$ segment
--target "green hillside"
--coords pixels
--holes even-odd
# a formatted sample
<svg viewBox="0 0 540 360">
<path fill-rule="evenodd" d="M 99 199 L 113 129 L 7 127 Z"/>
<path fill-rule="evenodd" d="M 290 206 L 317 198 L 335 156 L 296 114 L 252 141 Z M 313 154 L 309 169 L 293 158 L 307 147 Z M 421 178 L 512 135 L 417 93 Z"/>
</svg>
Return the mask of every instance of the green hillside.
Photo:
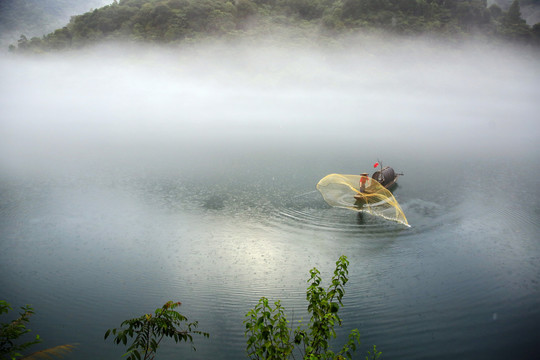
<svg viewBox="0 0 540 360">
<path fill-rule="evenodd" d="M 66 26 L 40 38 L 34 37 L 29 39 L 22 35 L 17 45 L 10 45 L 11 51 L 30 51 L 37 52 L 77 48 L 103 41 L 116 40 L 139 42 L 177 43 L 211 37 L 232 38 L 272 33 L 277 28 L 295 29 L 305 36 L 333 37 L 338 34 L 378 30 L 401 35 L 429 34 L 434 36 L 459 39 L 474 36 L 501 38 L 516 42 L 539 44 L 540 23 L 530 27 L 521 16 L 519 1 L 515 0 L 506 12 L 495 4 L 488 7 L 486 0 L 277 0 L 122 0 L 73 18 Z"/>
<path fill-rule="evenodd" d="M 0 0 L 0 44 L 7 47 L 8 44 L 18 39 L 21 34 L 31 37 L 45 34 L 65 25 L 69 20 L 71 16 L 79 14 L 94 8 L 98 8 L 112 2 L 108 0 Z"/>
</svg>

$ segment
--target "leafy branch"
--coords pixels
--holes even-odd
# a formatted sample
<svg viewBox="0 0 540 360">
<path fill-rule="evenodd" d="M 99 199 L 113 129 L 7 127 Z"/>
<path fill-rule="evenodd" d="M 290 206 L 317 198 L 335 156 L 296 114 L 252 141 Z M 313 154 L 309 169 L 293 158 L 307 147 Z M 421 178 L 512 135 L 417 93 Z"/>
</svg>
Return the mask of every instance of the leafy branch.
<svg viewBox="0 0 540 360">
<path fill-rule="evenodd" d="M 33 345 L 41 342 L 42 341 L 39 335 L 35 336 L 34 340 L 18 343 L 15 342 L 24 335 L 32 331 L 25 326 L 29 323 L 30 316 L 34 314 L 33 308 L 29 305 L 22 306 L 18 318 L 10 322 L 0 324 L 0 357 L 4 358 L 5 357 L 13 360 L 22 356 L 21 352 Z M 0 315 L 9 312 L 12 308 L 9 303 L 3 300 L 0 300 Z"/>
<path fill-rule="evenodd" d="M 201 335 L 208 338 L 208 333 L 196 330 L 198 322 L 188 323 L 188 318 L 174 310 L 182 304 L 178 302 L 167 301 L 162 307 L 155 310 L 154 314 L 148 314 L 135 318 L 123 321 L 120 328 L 113 328 L 106 331 L 104 338 L 107 339 L 111 334 L 115 336 L 113 340 L 116 344 L 122 344 L 127 345 L 129 338 L 134 338 L 123 356 L 127 356 L 127 360 L 138 360 L 142 359 L 147 360 L 154 359 L 158 348 L 162 340 L 166 337 L 173 339 L 176 343 L 184 341 L 190 343 L 193 350 L 196 350 L 193 344 L 193 334 Z"/>
<path fill-rule="evenodd" d="M 21 337 L 31 332 L 26 326 L 30 320 L 30 316 L 34 314 L 33 308 L 29 305 L 22 306 L 18 318 L 8 323 L 0 323 L 0 358 L 14 360 L 22 356 L 21 352 L 36 344 L 40 343 L 42 340 L 38 334 L 33 340 L 19 343 Z M 31 360 L 41 358 L 46 358 L 50 359 L 54 357 L 61 357 L 74 350 L 76 344 L 65 344 L 38 351 L 23 357 L 20 359 Z M 8 302 L 0 299 L 0 315 L 8 312 L 13 309 Z"/>
<path fill-rule="evenodd" d="M 273 309 L 266 297 L 262 297 L 256 306 L 246 314 L 245 327 L 245 334 L 247 338 L 247 354 L 252 359 L 264 359 L 273 360 L 295 358 L 294 349 L 301 355 L 302 359 L 316 360 L 323 359 L 352 359 L 353 354 L 360 345 L 360 334 L 357 328 L 351 331 L 346 342 L 337 354 L 331 350 L 329 341 L 337 337 L 335 325 L 342 326 L 342 321 L 338 314 L 345 292 L 344 286 L 348 281 L 348 268 L 349 262 L 345 256 L 341 256 L 336 263 L 336 268 L 329 287 L 326 289 L 321 285 L 322 281 L 319 270 L 313 268 L 310 272 L 309 285 L 307 289 L 306 298 L 308 302 L 308 312 L 312 315 L 306 328 L 299 326 L 293 331 L 290 327 L 280 301 L 275 301 Z M 374 345 L 372 350 L 367 353 L 366 360 L 376 360 L 380 358 L 381 354 Z"/>
</svg>

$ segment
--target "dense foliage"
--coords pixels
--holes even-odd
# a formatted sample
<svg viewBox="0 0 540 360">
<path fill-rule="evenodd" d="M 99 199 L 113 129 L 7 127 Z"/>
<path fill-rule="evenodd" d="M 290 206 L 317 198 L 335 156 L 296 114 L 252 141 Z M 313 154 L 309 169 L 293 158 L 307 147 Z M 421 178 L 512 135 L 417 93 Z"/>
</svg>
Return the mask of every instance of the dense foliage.
<svg viewBox="0 0 540 360">
<path fill-rule="evenodd" d="M 337 34 L 358 31 L 370 31 L 375 29 L 398 34 L 429 34 L 459 38 L 479 34 L 528 43 L 540 43 L 540 23 L 530 27 L 522 18 L 519 1 L 515 0 L 506 12 L 495 4 L 488 7 L 486 0 L 457 0 L 453 1 L 439 0 L 120 0 L 109 5 L 72 18 L 68 25 L 40 38 L 27 39 L 23 34 L 16 45 L 10 46 L 11 50 L 31 50 L 36 52 L 80 47 L 100 41 L 111 40 L 122 40 L 173 43 L 208 37 L 235 37 L 270 33 L 277 27 L 308 29 L 305 33 L 331 37 Z"/>
<path fill-rule="evenodd" d="M 282 360 L 295 357 L 295 349 L 299 358 L 312 360 L 319 359 L 351 359 L 360 342 L 360 335 L 357 329 L 352 330 L 347 341 L 339 352 L 335 353 L 331 348 L 330 341 L 337 337 L 335 326 L 341 325 L 342 321 L 338 313 L 343 304 L 342 300 L 345 293 L 344 287 L 348 280 L 348 261 L 345 256 L 341 256 L 336 263 L 336 268 L 328 289 L 324 288 L 321 284 L 320 272 L 314 267 L 310 272 L 311 276 L 309 280 L 310 284 L 307 289 L 308 312 L 312 315 L 306 327 L 301 325 L 295 329 L 289 328 L 289 323 L 280 302 L 276 301 L 273 308 L 266 297 L 262 297 L 254 308 L 247 313 L 245 323 L 246 329 L 245 334 L 248 339 L 247 344 L 247 352 L 250 359 Z M 381 354 L 374 345 L 373 350 L 368 352 L 366 359 L 378 359 Z"/>
<path fill-rule="evenodd" d="M 530 26 L 531 25 L 540 22 L 540 0 L 520 0 L 520 4 L 524 18 Z M 495 4 L 506 10 L 510 7 L 514 0 L 488 0 L 488 5 Z"/>
</svg>

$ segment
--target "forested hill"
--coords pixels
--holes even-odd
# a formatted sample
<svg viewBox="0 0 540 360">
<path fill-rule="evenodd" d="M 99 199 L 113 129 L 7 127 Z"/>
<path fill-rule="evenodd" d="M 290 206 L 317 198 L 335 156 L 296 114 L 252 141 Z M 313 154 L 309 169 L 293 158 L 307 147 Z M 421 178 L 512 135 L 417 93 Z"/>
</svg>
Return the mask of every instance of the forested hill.
<svg viewBox="0 0 540 360">
<path fill-rule="evenodd" d="M 0 44 L 6 47 L 15 40 L 22 34 L 29 36 L 40 36 L 66 24 L 72 16 L 112 3 L 113 0 L 0 0 Z"/>
<path fill-rule="evenodd" d="M 523 17 L 529 25 L 533 25 L 540 21 L 540 0 L 520 0 L 520 4 L 523 16 Z M 488 5 L 496 4 L 506 11 L 511 4 L 512 4 L 513 0 L 487 0 Z"/>
<path fill-rule="evenodd" d="M 211 37 L 223 37 L 230 38 L 270 33 L 278 27 L 301 29 L 300 33 L 328 37 L 351 32 L 380 30 L 397 34 L 425 34 L 459 39 L 478 35 L 534 44 L 540 44 L 540 24 L 530 26 L 522 19 L 519 0 L 514 0 L 506 11 L 496 4 L 488 5 L 487 0 L 270 0 L 120 0 L 109 5 L 73 18 L 66 26 L 40 38 L 36 37 L 29 39 L 22 35 L 17 44 L 9 46 L 12 51 L 29 51 L 38 52 L 82 47 L 93 43 L 110 40 L 121 40 L 168 43 L 177 43 Z"/>
</svg>

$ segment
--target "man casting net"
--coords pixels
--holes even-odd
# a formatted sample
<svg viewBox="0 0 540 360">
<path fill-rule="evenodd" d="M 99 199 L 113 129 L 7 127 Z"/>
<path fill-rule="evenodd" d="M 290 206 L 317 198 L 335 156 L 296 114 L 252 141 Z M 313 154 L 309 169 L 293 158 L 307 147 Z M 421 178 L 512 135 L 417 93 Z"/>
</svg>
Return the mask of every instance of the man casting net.
<svg viewBox="0 0 540 360">
<path fill-rule="evenodd" d="M 331 174 L 318 181 L 317 188 L 321 193 L 325 201 L 331 206 L 344 208 L 367 213 L 404 224 L 404 225 L 409 226 L 406 218 L 401 208 L 391 192 L 374 179 L 367 176 L 367 174 L 357 175 Z"/>
</svg>

